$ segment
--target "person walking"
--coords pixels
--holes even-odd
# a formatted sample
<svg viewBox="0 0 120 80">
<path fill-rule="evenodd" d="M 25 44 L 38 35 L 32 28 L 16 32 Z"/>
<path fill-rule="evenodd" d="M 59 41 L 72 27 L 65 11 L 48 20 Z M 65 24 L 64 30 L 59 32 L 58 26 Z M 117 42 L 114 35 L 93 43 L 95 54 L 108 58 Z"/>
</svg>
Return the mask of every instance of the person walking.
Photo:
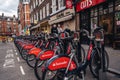
<svg viewBox="0 0 120 80">
<path fill-rule="evenodd" d="M 63 31 L 63 30 L 60 25 L 59 23 L 57 29 L 58 29 L 58 33 L 64 32 Z"/>
<path fill-rule="evenodd" d="M 51 33 L 57 33 L 58 35 L 58 30 L 56 25 L 54 24 L 51 29 Z"/>
</svg>

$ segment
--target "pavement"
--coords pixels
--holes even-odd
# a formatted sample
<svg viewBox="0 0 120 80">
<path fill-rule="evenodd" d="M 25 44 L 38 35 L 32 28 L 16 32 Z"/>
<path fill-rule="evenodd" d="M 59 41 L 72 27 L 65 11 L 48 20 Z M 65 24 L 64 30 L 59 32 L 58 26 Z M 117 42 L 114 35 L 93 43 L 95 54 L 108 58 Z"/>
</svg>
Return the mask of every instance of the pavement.
<svg viewBox="0 0 120 80">
<path fill-rule="evenodd" d="M 107 78 L 109 78 L 106 80 L 120 80 L 120 49 L 116 49 L 118 50 L 111 48 L 113 47 L 106 47 L 105 45 L 105 50 L 107 51 L 109 58 L 109 65 L 108 72 L 105 74 L 107 74 Z M 89 46 L 87 45 L 82 45 L 86 52 L 88 50 Z"/>
<path fill-rule="evenodd" d="M 30 66 L 29 68 L 26 62 L 20 57 L 19 53 L 13 43 L 0 43 L 0 80 L 37 80 L 35 76 L 34 77 L 34 72 L 32 68 L 31 70 Z"/>
<path fill-rule="evenodd" d="M 37 80 L 34 74 L 34 70 L 30 68 L 27 64 L 21 57 L 19 54 L 18 50 L 17 49 L 14 44 L 15 43 L 0 43 L 0 80 Z M 109 68 L 117 71 L 120 72 L 120 50 L 114 50 L 113 48 L 107 47 L 106 48 L 106 49 L 109 55 L 109 61 L 110 63 Z M 103 79 L 106 80 L 120 80 L 120 75 L 116 75 L 109 72 L 107 72 L 106 75 L 107 75 L 107 79 Z M 86 73 L 87 71 L 87 73 L 85 77 L 85 80 L 98 80 L 94 78 L 89 70 L 89 69 L 88 67 Z M 87 45 L 82 45 L 85 49 L 87 52 L 88 47 Z"/>
</svg>

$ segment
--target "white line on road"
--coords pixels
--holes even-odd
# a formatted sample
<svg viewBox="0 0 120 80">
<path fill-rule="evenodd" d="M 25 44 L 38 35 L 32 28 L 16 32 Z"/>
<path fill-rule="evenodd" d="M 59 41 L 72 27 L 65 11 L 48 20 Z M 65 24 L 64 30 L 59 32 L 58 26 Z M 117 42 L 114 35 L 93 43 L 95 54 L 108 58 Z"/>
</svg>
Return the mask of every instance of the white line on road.
<svg viewBox="0 0 120 80">
<path fill-rule="evenodd" d="M 20 62 L 20 58 L 18 56 L 17 58 L 18 62 Z"/>
<path fill-rule="evenodd" d="M 22 66 L 20 66 L 20 68 L 22 75 L 26 75 L 25 74 L 24 70 Z"/>
</svg>

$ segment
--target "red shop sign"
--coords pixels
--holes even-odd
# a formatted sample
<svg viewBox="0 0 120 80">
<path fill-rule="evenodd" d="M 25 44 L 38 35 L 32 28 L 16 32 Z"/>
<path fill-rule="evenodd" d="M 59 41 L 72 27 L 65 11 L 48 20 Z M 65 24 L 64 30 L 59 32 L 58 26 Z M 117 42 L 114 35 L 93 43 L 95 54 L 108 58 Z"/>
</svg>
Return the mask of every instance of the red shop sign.
<svg viewBox="0 0 120 80">
<path fill-rule="evenodd" d="M 106 1 L 107 0 L 82 0 L 76 4 L 76 11 L 78 12 L 82 10 L 86 9 L 92 6 L 94 6 Z"/>
<path fill-rule="evenodd" d="M 72 9 L 73 5 L 72 4 L 72 0 L 66 0 L 66 8 Z"/>
</svg>

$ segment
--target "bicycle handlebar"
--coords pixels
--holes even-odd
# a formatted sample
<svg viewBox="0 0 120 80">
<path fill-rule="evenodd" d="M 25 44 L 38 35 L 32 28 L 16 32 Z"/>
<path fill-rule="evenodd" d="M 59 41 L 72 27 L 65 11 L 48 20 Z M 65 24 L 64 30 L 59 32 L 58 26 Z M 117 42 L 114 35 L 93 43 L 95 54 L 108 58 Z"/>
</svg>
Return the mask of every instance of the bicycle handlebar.
<svg viewBox="0 0 120 80">
<path fill-rule="evenodd" d="M 99 31 L 99 32 L 103 34 L 101 34 L 103 37 L 104 33 L 104 29 L 101 27 L 97 27 L 99 28 L 94 29 L 90 34 L 89 31 L 85 29 L 80 30 L 80 33 L 85 32 L 88 38 L 91 39 L 95 39 L 96 36 L 94 36 L 94 33 Z"/>
</svg>

